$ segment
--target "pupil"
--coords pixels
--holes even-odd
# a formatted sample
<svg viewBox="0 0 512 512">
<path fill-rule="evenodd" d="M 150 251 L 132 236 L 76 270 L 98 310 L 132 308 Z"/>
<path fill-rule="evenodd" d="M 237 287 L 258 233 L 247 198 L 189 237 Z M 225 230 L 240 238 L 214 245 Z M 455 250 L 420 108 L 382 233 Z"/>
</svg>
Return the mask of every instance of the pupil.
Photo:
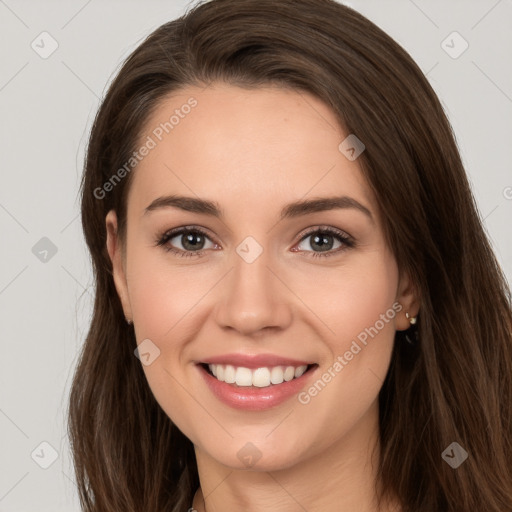
<svg viewBox="0 0 512 512">
<path fill-rule="evenodd" d="M 196 234 L 190 233 L 184 236 L 185 243 L 182 242 L 185 249 L 190 250 L 197 249 L 200 245 L 201 247 L 201 239 L 198 243 L 194 243 L 194 239 L 195 240 L 203 238 L 201 234 Z"/>
<path fill-rule="evenodd" d="M 318 235 L 318 234 L 313 237 L 313 243 L 317 245 L 323 250 L 327 250 L 331 249 L 333 245 L 332 240 L 332 236 L 328 235 Z M 330 242 L 329 244 L 329 240 L 330 238 Z"/>
</svg>

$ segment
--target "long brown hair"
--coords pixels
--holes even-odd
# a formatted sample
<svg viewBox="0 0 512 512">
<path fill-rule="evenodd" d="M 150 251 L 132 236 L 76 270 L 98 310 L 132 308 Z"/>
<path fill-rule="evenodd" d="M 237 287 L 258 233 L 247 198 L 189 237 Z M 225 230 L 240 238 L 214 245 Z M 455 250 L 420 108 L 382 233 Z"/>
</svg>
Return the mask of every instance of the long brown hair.
<svg viewBox="0 0 512 512">
<path fill-rule="evenodd" d="M 105 193 L 104 185 L 129 160 L 140 138 L 145 121 L 169 93 L 184 87 L 221 81 L 247 88 L 275 84 L 316 95 L 332 109 L 346 133 L 354 133 L 367 147 L 358 160 L 379 204 L 387 239 L 400 269 L 410 274 L 421 296 L 417 343 L 411 346 L 397 333 L 390 368 L 379 396 L 381 444 L 380 478 L 384 495 L 396 496 L 406 512 L 512 511 L 512 317 L 510 291 L 489 244 L 468 183 L 451 127 L 431 86 L 408 54 L 378 27 L 352 9 L 330 0 L 214 0 L 194 6 L 182 17 L 158 28 L 129 56 L 110 87 L 97 114 L 90 136 L 82 185 L 82 224 L 91 255 L 96 288 L 92 321 L 73 380 L 69 406 L 69 431 L 81 505 L 86 512 L 186 512 L 199 483 L 193 446 L 164 413 L 153 396 L 134 351 L 136 344 L 133 328 L 126 324 L 113 280 L 111 262 L 106 249 L 105 215 L 113 208 L 118 214 L 121 241 L 125 233 L 127 193 L 133 173 L 128 173 Z M 468 459 L 455 470 L 442 459 L 442 452 L 455 441 L 469 453 Z"/>
</svg>

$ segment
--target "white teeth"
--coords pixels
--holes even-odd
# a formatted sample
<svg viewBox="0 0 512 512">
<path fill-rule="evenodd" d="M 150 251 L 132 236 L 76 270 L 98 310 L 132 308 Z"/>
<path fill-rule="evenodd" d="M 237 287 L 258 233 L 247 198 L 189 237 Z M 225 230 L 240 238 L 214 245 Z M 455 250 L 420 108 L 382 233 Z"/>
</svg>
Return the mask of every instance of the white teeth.
<svg viewBox="0 0 512 512">
<path fill-rule="evenodd" d="M 235 381 L 238 386 L 252 386 L 252 372 L 250 369 L 243 367 L 238 367 L 236 370 L 235 377 Z"/>
<path fill-rule="evenodd" d="M 224 373 L 224 381 L 227 383 L 235 383 L 236 379 L 235 374 L 236 376 L 236 373 L 235 368 L 231 365 L 226 365 Z"/>
<path fill-rule="evenodd" d="M 265 387 L 270 385 L 270 370 L 267 368 L 258 368 L 253 372 L 252 379 L 252 384 L 257 387 Z"/>
<path fill-rule="evenodd" d="M 295 378 L 297 378 L 304 374 L 307 368 L 307 366 L 301 366 L 297 368 L 296 367 L 294 374 Z"/>
<path fill-rule="evenodd" d="M 284 380 L 283 372 L 282 367 L 273 367 L 270 373 L 270 382 L 273 384 L 281 384 Z"/>
<path fill-rule="evenodd" d="M 295 368 L 291 366 L 288 366 L 284 372 L 284 379 L 285 381 L 289 381 L 293 379 L 295 375 Z"/>
<path fill-rule="evenodd" d="M 261 388 L 279 384 L 290 381 L 303 375 L 307 369 L 307 365 L 296 367 L 290 366 L 263 367 L 253 370 L 243 367 L 235 367 L 231 365 L 209 364 L 208 366 L 212 374 L 220 381 L 243 387 L 255 386 Z"/>
</svg>

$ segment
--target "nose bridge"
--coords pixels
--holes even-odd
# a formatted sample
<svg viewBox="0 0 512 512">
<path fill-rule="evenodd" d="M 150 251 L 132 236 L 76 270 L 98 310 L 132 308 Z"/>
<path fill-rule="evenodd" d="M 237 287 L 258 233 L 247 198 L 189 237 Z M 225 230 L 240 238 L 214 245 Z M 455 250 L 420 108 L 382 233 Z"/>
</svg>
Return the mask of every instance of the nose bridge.
<svg viewBox="0 0 512 512">
<path fill-rule="evenodd" d="M 284 292 L 286 289 L 269 268 L 273 267 L 271 251 L 265 249 L 254 237 L 246 237 L 235 249 L 231 257 L 233 268 L 224 282 L 222 292 L 222 298 L 219 303 L 216 317 L 219 324 L 223 327 L 230 327 L 244 334 L 249 334 L 267 327 L 283 327 L 290 321 L 291 311 Z"/>
</svg>

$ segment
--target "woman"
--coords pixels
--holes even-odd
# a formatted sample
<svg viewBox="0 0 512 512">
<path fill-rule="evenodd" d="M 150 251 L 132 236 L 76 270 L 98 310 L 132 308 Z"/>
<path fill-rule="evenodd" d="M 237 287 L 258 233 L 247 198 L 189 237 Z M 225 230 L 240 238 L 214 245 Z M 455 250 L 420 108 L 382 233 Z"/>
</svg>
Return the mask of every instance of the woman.
<svg viewBox="0 0 512 512">
<path fill-rule="evenodd" d="M 346 510 L 392 512 L 512 511 L 512 320 L 509 289 L 482 227 L 451 129 L 436 95 L 414 61 L 388 36 L 357 12 L 330 0 L 211 0 L 157 29 L 131 54 L 110 87 L 92 128 L 82 186 L 82 221 L 96 279 L 96 297 L 91 325 L 74 380 L 70 400 L 70 435 L 82 506 L 85 511 Z"/>
</svg>

